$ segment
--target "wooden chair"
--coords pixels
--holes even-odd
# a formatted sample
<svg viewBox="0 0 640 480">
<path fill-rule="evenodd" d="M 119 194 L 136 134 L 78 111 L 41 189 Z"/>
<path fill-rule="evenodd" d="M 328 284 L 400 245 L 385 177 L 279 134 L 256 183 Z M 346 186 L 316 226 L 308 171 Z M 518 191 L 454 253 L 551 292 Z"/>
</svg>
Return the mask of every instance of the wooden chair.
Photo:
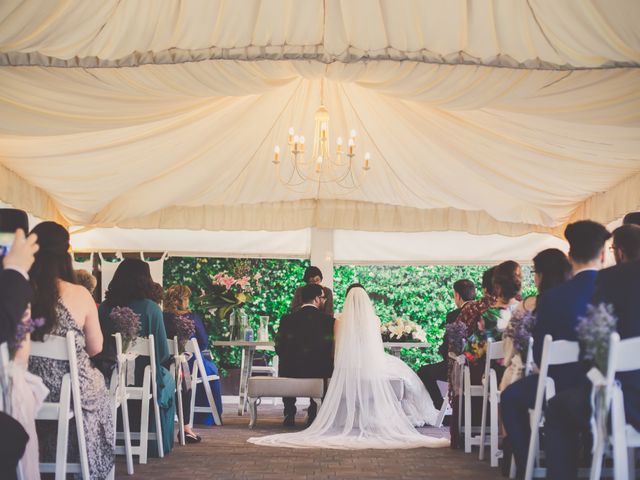
<svg viewBox="0 0 640 480">
<path fill-rule="evenodd" d="M 190 416 L 189 425 L 193 428 L 194 413 L 211 413 L 216 425 L 222 425 L 213 396 L 209 382 L 213 380 L 219 380 L 219 375 L 207 375 L 201 353 L 196 338 L 191 338 L 185 346 L 185 350 L 195 356 L 195 360 L 191 372 L 191 387 L 192 391 Z M 195 406 L 197 384 L 202 384 L 207 398 L 208 406 Z"/>
<path fill-rule="evenodd" d="M 539 429 L 543 423 L 543 404 L 555 395 L 555 384 L 552 378 L 548 376 L 549 366 L 565 364 L 577 362 L 579 358 L 579 346 L 578 342 L 563 340 L 553 341 L 551 335 L 546 335 L 544 339 L 542 356 L 537 387 L 534 410 L 530 412 L 530 421 L 531 431 L 525 476 L 525 480 L 530 480 L 534 477 L 546 477 L 546 469 L 539 466 Z"/>
<path fill-rule="evenodd" d="M 635 478 L 635 454 L 634 449 L 640 448 L 640 432 L 626 422 L 624 406 L 624 395 L 620 385 L 615 379 L 616 373 L 640 370 L 640 358 L 637 353 L 640 349 L 640 337 L 621 340 L 618 332 L 611 333 L 606 378 L 595 368 L 589 373 L 589 377 L 596 386 L 605 388 L 604 409 L 593 412 L 597 424 L 606 425 L 608 413 L 611 412 L 611 434 L 607 436 L 596 435 L 594 439 L 594 449 L 590 479 L 595 480 L 600 478 L 602 471 L 602 460 L 608 446 L 612 448 L 614 464 L 614 479 L 618 480 Z"/>
<path fill-rule="evenodd" d="M 89 479 L 89 470 L 82 411 L 78 369 L 76 355 L 76 346 L 74 333 L 70 331 L 64 337 L 48 335 L 43 342 L 31 342 L 30 357 L 38 357 L 68 362 L 70 371 L 62 377 L 62 381 L 59 400 L 55 402 L 45 402 L 36 416 L 36 420 L 57 421 L 57 435 L 56 458 L 55 463 L 40 463 L 40 471 L 44 473 L 55 473 L 55 480 L 64 480 L 67 473 L 79 473 L 85 479 Z M 79 463 L 67 463 L 69 424 L 71 420 L 75 421 L 77 435 L 79 455 Z"/>
<path fill-rule="evenodd" d="M 130 476 L 134 474 L 133 457 L 129 422 L 128 405 L 128 401 L 129 395 L 126 390 L 126 356 L 120 353 L 117 358 L 116 368 L 113 370 L 110 385 L 110 390 L 112 405 L 112 413 L 114 433 L 115 454 L 120 455 L 124 454 L 126 458 L 127 472 Z M 120 410 L 123 424 L 123 428 L 124 446 L 117 445 L 117 422 L 118 410 Z M 120 333 L 114 334 L 117 352 L 122 350 L 122 338 Z M 113 470 L 110 475 L 111 479 L 115 478 L 115 465 Z"/>
<path fill-rule="evenodd" d="M 157 400 L 156 366 L 154 336 L 150 334 L 148 338 L 138 337 L 134 343 L 129 348 L 127 352 L 122 352 L 122 344 L 116 344 L 118 359 L 125 353 L 133 357 L 140 356 L 149 358 L 149 364 L 144 369 L 142 386 L 125 386 L 128 399 L 141 401 L 141 409 L 140 432 L 131 432 L 131 439 L 140 441 L 138 445 L 131 445 L 132 454 L 139 456 L 139 464 L 146 464 L 148 457 L 148 440 L 156 440 L 159 458 L 164 458 L 164 453 L 162 439 L 162 432 L 160 418 L 160 412 Z M 156 428 L 156 432 L 149 432 L 149 404 L 150 400 L 153 407 Z M 124 432 L 116 432 L 116 439 L 124 439 Z M 131 367 L 127 364 L 127 369 Z"/>
<path fill-rule="evenodd" d="M 185 445 L 185 429 L 182 394 L 182 379 L 181 375 L 182 369 L 182 363 L 184 360 L 184 355 L 179 352 L 179 345 L 177 336 L 174 336 L 173 339 L 168 339 L 168 344 L 169 352 L 173 357 L 173 361 L 170 367 L 170 372 L 175 380 L 176 388 L 175 392 L 177 400 L 177 411 L 180 445 Z"/>
<path fill-rule="evenodd" d="M 487 409 L 489 404 L 491 409 L 490 416 L 490 463 L 492 467 L 498 467 L 498 460 L 502 455 L 502 451 L 498 449 L 499 434 L 498 415 L 498 408 L 501 393 L 498 389 L 497 373 L 491 366 L 491 361 L 496 360 L 504 359 L 503 341 L 495 342 L 488 338 L 488 342 L 485 365 L 485 371 L 482 384 L 483 390 L 483 400 L 479 455 L 480 460 L 484 460 Z"/>
</svg>

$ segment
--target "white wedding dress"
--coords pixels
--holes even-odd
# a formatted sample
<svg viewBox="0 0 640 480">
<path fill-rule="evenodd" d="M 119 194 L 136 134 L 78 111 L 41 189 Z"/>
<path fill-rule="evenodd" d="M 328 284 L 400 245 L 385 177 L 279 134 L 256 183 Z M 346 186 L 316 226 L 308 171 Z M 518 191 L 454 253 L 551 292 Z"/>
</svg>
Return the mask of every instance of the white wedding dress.
<svg viewBox="0 0 640 480">
<path fill-rule="evenodd" d="M 366 292 L 361 288 L 353 288 L 347 296 L 343 312 L 336 320 L 334 371 L 323 402 L 312 425 L 304 431 L 249 438 L 248 442 L 265 446 L 305 448 L 364 449 L 390 449 L 449 446 L 449 440 L 420 434 L 414 427 L 433 422 L 437 413 L 425 388 L 415 373 L 403 361 L 384 353 L 380 331 L 380 321 Z M 402 402 L 398 400 L 391 384 L 391 378 L 403 378 L 405 394 Z"/>
</svg>

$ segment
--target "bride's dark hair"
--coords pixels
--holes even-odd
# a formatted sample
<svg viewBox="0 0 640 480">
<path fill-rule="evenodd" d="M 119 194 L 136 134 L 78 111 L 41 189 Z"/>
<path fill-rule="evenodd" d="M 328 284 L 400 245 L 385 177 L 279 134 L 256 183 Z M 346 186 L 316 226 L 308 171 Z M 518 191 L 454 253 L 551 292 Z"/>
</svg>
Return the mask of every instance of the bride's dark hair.
<svg viewBox="0 0 640 480">
<path fill-rule="evenodd" d="M 358 283 L 352 283 L 347 289 L 345 296 L 354 288 L 361 288 L 366 291 L 366 290 L 362 284 Z"/>
</svg>

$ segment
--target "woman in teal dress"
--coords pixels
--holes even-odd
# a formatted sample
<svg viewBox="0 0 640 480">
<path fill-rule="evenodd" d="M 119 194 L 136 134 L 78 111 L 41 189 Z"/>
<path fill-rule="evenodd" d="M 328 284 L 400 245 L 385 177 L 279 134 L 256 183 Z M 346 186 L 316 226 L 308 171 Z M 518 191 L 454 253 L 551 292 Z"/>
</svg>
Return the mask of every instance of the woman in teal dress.
<svg viewBox="0 0 640 480">
<path fill-rule="evenodd" d="M 164 454 L 172 450 L 174 434 L 175 400 L 174 402 L 175 382 L 168 368 L 172 360 L 168 349 L 167 338 L 161 309 L 154 301 L 154 287 L 148 263 L 138 259 L 125 259 L 119 265 L 105 295 L 106 299 L 100 306 L 99 311 L 100 322 L 105 341 L 110 341 L 115 330 L 109 316 L 113 307 L 129 307 L 140 316 L 141 326 L 139 336 L 143 337 L 154 336 L 156 364 L 156 378 Z M 141 385 L 144 369 L 148 363 L 147 358 L 138 358 L 136 362 L 136 385 Z M 132 430 L 139 426 L 140 410 L 132 401 L 129 410 Z M 157 456 L 156 441 L 149 441 L 149 451 L 151 456 Z M 150 415 L 150 431 L 155 431 L 154 416 Z"/>
</svg>

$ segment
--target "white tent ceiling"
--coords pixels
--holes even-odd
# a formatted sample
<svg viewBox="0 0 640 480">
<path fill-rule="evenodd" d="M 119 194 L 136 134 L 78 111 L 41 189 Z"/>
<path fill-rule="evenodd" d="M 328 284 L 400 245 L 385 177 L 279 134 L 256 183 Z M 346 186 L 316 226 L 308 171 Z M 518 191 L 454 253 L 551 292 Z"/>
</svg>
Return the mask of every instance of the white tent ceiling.
<svg viewBox="0 0 640 480">
<path fill-rule="evenodd" d="M 607 223 L 640 206 L 640 5 L 639 1 L 500 1 L 338 0 L 190 1 L 6 1 L 0 3 L 0 199 L 36 214 L 79 227 L 256 231 L 297 231 L 313 227 L 380 232 L 462 232 L 473 235 L 560 234 L 567 221 L 588 217 Z M 328 185 L 302 195 L 280 185 L 271 162 L 273 144 L 283 144 L 291 124 L 310 138 L 323 80 L 333 138 L 354 128 L 359 132 L 358 151 L 372 151 L 372 166 L 358 190 L 345 196 Z"/>
</svg>

